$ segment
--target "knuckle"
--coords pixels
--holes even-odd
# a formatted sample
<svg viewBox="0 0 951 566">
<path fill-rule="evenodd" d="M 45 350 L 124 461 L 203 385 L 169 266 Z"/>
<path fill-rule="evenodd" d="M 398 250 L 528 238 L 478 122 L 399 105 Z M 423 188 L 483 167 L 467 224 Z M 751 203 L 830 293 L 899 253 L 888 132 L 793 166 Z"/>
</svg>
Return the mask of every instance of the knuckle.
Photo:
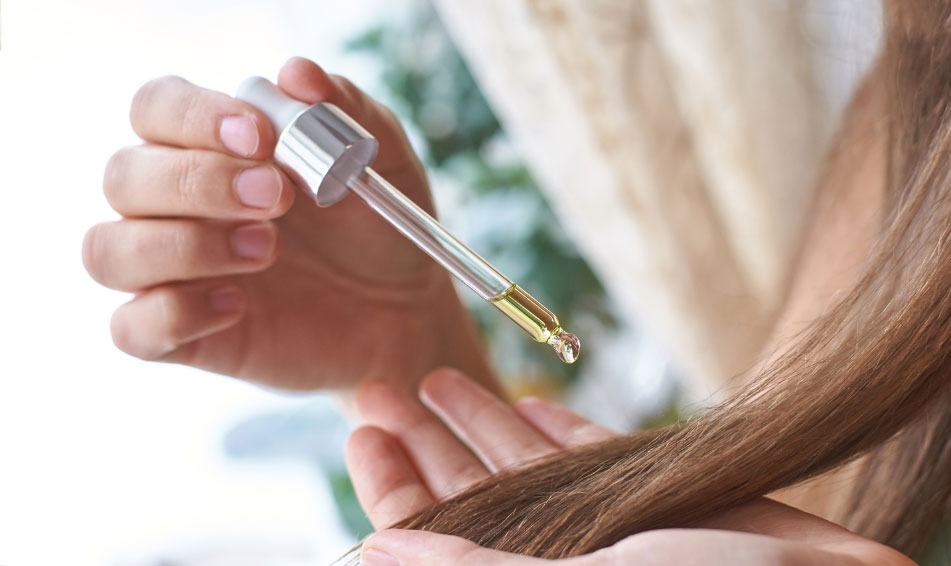
<svg viewBox="0 0 951 566">
<path fill-rule="evenodd" d="M 154 250 L 153 241 L 154 240 L 152 231 L 145 226 L 137 226 L 133 224 L 126 237 L 122 239 L 123 244 L 122 248 L 130 258 L 134 258 L 149 257 Z"/>
<path fill-rule="evenodd" d="M 174 261 L 180 262 L 184 266 L 190 271 L 201 262 L 200 252 L 201 232 L 200 227 L 194 223 L 187 222 L 172 230 L 166 243 L 171 257 Z"/>
<path fill-rule="evenodd" d="M 126 147 L 117 151 L 111 156 L 106 164 L 103 181 L 103 190 L 107 201 L 114 208 L 119 204 L 123 191 L 123 187 L 127 179 L 128 161 L 134 148 Z"/>
<path fill-rule="evenodd" d="M 156 360 L 173 349 L 175 344 L 169 331 L 169 321 L 176 311 L 180 311 L 171 292 L 165 289 L 155 289 L 138 297 L 115 311 L 110 324 L 110 330 L 113 341 L 117 348 L 126 353 L 144 360 Z M 146 318 L 151 324 L 141 324 Z"/>
<path fill-rule="evenodd" d="M 177 117 L 178 139 L 183 140 L 187 140 L 191 139 L 190 133 L 195 124 L 201 124 L 205 122 L 203 99 L 197 91 L 184 97 L 179 108 L 179 114 Z"/>
<path fill-rule="evenodd" d="M 173 192 L 182 210 L 197 207 L 200 203 L 201 188 L 205 185 L 204 173 L 205 168 L 200 154 L 191 151 L 187 151 L 182 154 L 178 168 L 178 174 Z"/>
<path fill-rule="evenodd" d="M 180 85 L 186 82 L 183 78 L 177 75 L 168 74 L 154 78 L 146 82 L 139 90 L 149 93 L 167 89 L 171 86 L 175 86 Z"/>
<path fill-rule="evenodd" d="M 144 118 L 148 116 L 154 110 L 154 106 L 157 101 L 162 99 L 162 92 L 166 91 L 173 85 L 185 82 L 181 77 L 171 75 L 167 75 L 151 79 L 139 88 L 133 97 L 130 113 L 130 118 L 134 129 L 138 133 Z"/>
<path fill-rule="evenodd" d="M 124 314 L 125 305 L 116 310 L 113 315 L 110 324 L 110 331 L 113 342 L 118 349 L 131 355 L 136 355 L 135 346 L 134 331 L 135 325 L 130 325 L 126 323 Z"/>
<path fill-rule="evenodd" d="M 171 350 L 174 346 L 176 340 L 187 332 L 186 321 L 178 293 L 168 288 L 153 289 L 155 303 L 157 326 L 161 335 L 165 336 L 168 342 L 163 351 Z"/>
<path fill-rule="evenodd" d="M 103 271 L 102 260 L 104 253 L 102 248 L 104 244 L 105 240 L 102 236 L 103 224 L 98 224 L 89 229 L 84 238 L 82 248 L 82 256 L 84 267 L 93 279 L 101 283 L 103 282 Z"/>
</svg>

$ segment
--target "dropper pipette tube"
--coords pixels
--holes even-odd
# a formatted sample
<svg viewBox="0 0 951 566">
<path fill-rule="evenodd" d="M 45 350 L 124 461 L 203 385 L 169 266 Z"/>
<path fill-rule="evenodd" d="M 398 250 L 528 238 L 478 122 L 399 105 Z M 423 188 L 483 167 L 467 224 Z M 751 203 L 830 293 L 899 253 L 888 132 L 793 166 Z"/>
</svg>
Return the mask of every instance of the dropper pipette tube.
<svg viewBox="0 0 951 566">
<path fill-rule="evenodd" d="M 449 232 L 425 211 L 370 167 L 365 167 L 362 173 L 349 179 L 347 186 L 400 232 L 466 285 L 497 308 L 531 336 L 534 340 L 551 344 L 562 360 L 570 364 L 576 359 L 581 346 L 577 337 L 564 331 L 555 315 Z"/>
<path fill-rule="evenodd" d="M 350 179 L 347 186 L 394 227 L 484 299 L 490 301 L 504 295 L 515 284 L 450 233 L 425 211 L 370 167 L 365 167 L 362 173 Z"/>
</svg>

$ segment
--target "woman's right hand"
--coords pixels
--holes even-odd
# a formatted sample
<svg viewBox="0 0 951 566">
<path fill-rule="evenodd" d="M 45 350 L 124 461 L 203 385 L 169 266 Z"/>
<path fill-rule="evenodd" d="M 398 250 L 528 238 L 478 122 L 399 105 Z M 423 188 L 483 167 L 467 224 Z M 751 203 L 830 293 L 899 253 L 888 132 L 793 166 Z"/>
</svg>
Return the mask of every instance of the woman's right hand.
<svg viewBox="0 0 951 566">
<path fill-rule="evenodd" d="M 247 103 L 218 92 L 206 90 L 175 76 L 147 82 L 135 96 L 131 112 L 132 127 L 145 143 L 119 150 L 107 164 L 104 182 L 105 197 L 123 219 L 94 226 L 86 235 L 82 253 L 87 270 L 101 284 L 136 295 L 113 314 L 112 335 L 119 348 L 139 358 L 178 362 L 284 389 L 307 389 L 349 386 L 364 378 L 382 378 L 411 389 L 420 375 L 442 363 L 468 368 L 491 382 L 477 339 L 445 272 L 354 196 L 323 210 L 302 194 L 270 158 L 277 138 L 265 116 Z M 280 70 L 278 85 L 291 96 L 309 104 L 331 101 L 364 125 L 381 143 L 374 168 L 428 211 L 433 212 L 424 172 L 394 115 L 342 78 L 328 75 L 313 62 L 295 57 Z"/>
</svg>

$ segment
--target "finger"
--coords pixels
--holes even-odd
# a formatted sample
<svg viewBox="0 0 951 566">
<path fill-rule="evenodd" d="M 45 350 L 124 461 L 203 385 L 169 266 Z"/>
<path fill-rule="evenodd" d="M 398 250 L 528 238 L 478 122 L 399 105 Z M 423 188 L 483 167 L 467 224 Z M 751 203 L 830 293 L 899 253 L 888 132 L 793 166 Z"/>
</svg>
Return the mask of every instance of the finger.
<svg viewBox="0 0 951 566">
<path fill-rule="evenodd" d="M 688 529 L 663 529 L 644 532 L 629 537 L 612 546 L 599 551 L 603 560 L 589 564 L 635 564 L 639 566 L 666 566 L 672 564 L 729 564 L 739 566 L 756 566 L 765 564 L 790 565 L 820 564 L 830 566 L 904 566 L 915 564 L 895 551 L 870 555 L 862 553 L 822 547 L 816 544 L 792 542 L 762 535 L 715 530 L 692 528 Z"/>
<path fill-rule="evenodd" d="M 472 542 L 463 538 L 424 531 L 398 530 L 392 529 L 378 532 L 368 537 L 362 546 L 361 557 L 361 565 L 367 566 L 444 566 L 449 564 L 461 566 L 540 566 L 551 563 L 550 561 L 483 548 Z"/>
<path fill-rule="evenodd" d="M 86 235 L 83 246 L 83 260 L 87 270 L 93 278 L 105 286 L 119 290 L 136 291 L 165 282 L 260 271 L 272 264 L 277 255 L 279 235 L 276 226 L 270 222 L 233 224 L 174 219 L 134 219 L 95 225 Z"/>
<path fill-rule="evenodd" d="M 289 209 L 294 199 L 293 182 L 273 164 L 231 157 L 221 153 L 205 150 L 187 150 L 156 145 L 144 145 L 120 149 L 108 162 L 104 179 L 104 192 L 111 206 L 118 212 L 126 217 L 159 216 L 266 219 L 280 216 Z"/>
<path fill-rule="evenodd" d="M 199 87 L 179 77 L 167 76 L 150 81 L 140 88 L 134 97 L 130 114 L 133 129 L 142 139 L 155 143 L 182 147 L 208 149 L 247 158 L 262 159 L 270 156 L 273 151 L 275 140 L 273 128 L 265 116 L 251 105 L 222 93 Z"/>
<path fill-rule="evenodd" d="M 421 167 L 399 122 L 390 111 L 367 95 L 345 78 L 328 74 L 314 62 L 299 57 L 289 59 L 278 73 L 278 85 L 292 97 L 310 104 L 329 102 L 339 107 L 363 126 L 379 141 L 380 150 L 373 164 L 375 169 L 402 188 L 398 180 L 401 174 L 408 171 L 419 174 Z M 421 195 L 408 195 L 415 199 Z"/>
<path fill-rule="evenodd" d="M 629 537 L 610 547 L 575 558 L 551 561 L 487 549 L 465 539 L 431 532 L 389 529 L 373 534 L 364 541 L 361 551 L 361 565 L 366 566 L 431 566 L 449 564 L 465 566 L 541 566 L 545 564 L 561 564 L 565 566 L 607 566 L 611 565 L 664 566 L 672 564 L 729 564 L 739 566 L 749 566 L 765 564 L 822 564 L 832 566 L 911 566 L 913 562 L 893 550 L 889 553 L 868 554 L 822 549 L 803 544 L 795 544 L 766 536 L 698 529 L 670 529 L 650 531 Z"/>
<path fill-rule="evenodd" d="M 431 372 L 421 383 L 421 399 L 482 461 L 493 472 L 520 465 L 557 451 L 557 447 L 516 415 L 510 406 L 454 369 L 443 368 Z"/>
<path fill-rule="evenodd" d="M 204 282 L 161 286 L 151 289 L 118 308 L 112 317 L 111 330 L 114 342 L 122 351 L 137 357 L 150 360 L 160 359 L 186 344 L 231 327 L 241 319 L 245 310 L 245 299 L 242 289 L 232 284 L 217 282 Z"/>
<path fill-rule="evenodd" d="M 387 383 L 379 381 L 370 381 L 361 386 L 356 393 L 355 399 L 358 412 L 370 423 L 378 426 L 397 438 L 432 494 L 439 500 L 454 494 L 477 482 L 489 477 L 489 472 L 432 414 L 416 402 Z"/>
<path fill-rule="evenodd" d="M 534 397 L 525 397 L 516 402 L 514 409 L 518 415 L 560 448 L 570 448 L 586 444 L 602 441 L 617 435 L 614 431 L 594 423 L 557 404 Z"/>
<path fill-rule="evenodd" d="M 880 565 L 891 564 L 913 565 L 913 563 L 893 549 L 860 536 L 830 521 L 765 497 L 761 497 L 749 503 L 723 511 L 691 524 L 691 528 L 742 532 L 769 536 L 787 541 L 844 553 L 866 558 L 864 563 Z"/>
<path fill-rule="evenodd" d="M 359 501 L 374 527 L 378 529 L 395 523 L 434 503 L 435 499 L 395 438 L 381 429 L 373 426 L 364 426 L 353 432 L 347 442 L 345 452 L 346 464 Z"/>
</svg>

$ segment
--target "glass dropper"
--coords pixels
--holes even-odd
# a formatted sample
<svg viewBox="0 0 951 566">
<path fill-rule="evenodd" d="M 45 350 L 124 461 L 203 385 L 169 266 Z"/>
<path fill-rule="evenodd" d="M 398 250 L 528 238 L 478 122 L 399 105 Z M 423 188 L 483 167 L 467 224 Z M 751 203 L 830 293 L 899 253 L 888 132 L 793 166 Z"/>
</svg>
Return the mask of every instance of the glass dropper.
<svg viewBox="0 0 951 566">
<path fill-rule="evenodd" d="M 481 297 L 497 308 L 536 341 L 550 344 L 563 362 L 574 363 L 580 351 L 580 342 L 576 336 L 565 331 L 554 314 L 449 232 L 431 216 L 369 166 L 376 154 L 377 144 L 372 135 L 335 105 L 326 103 L 309 106 L 288 96 L 266 78 L 252 77 L 239 86 L 238 97 L 260 109 L 271 121 L 279 135 L 274 158 L 302 188 L 309 189 L 319 206 L 330 206 L 352 191 L 400 232 Z"/>
</svg>

